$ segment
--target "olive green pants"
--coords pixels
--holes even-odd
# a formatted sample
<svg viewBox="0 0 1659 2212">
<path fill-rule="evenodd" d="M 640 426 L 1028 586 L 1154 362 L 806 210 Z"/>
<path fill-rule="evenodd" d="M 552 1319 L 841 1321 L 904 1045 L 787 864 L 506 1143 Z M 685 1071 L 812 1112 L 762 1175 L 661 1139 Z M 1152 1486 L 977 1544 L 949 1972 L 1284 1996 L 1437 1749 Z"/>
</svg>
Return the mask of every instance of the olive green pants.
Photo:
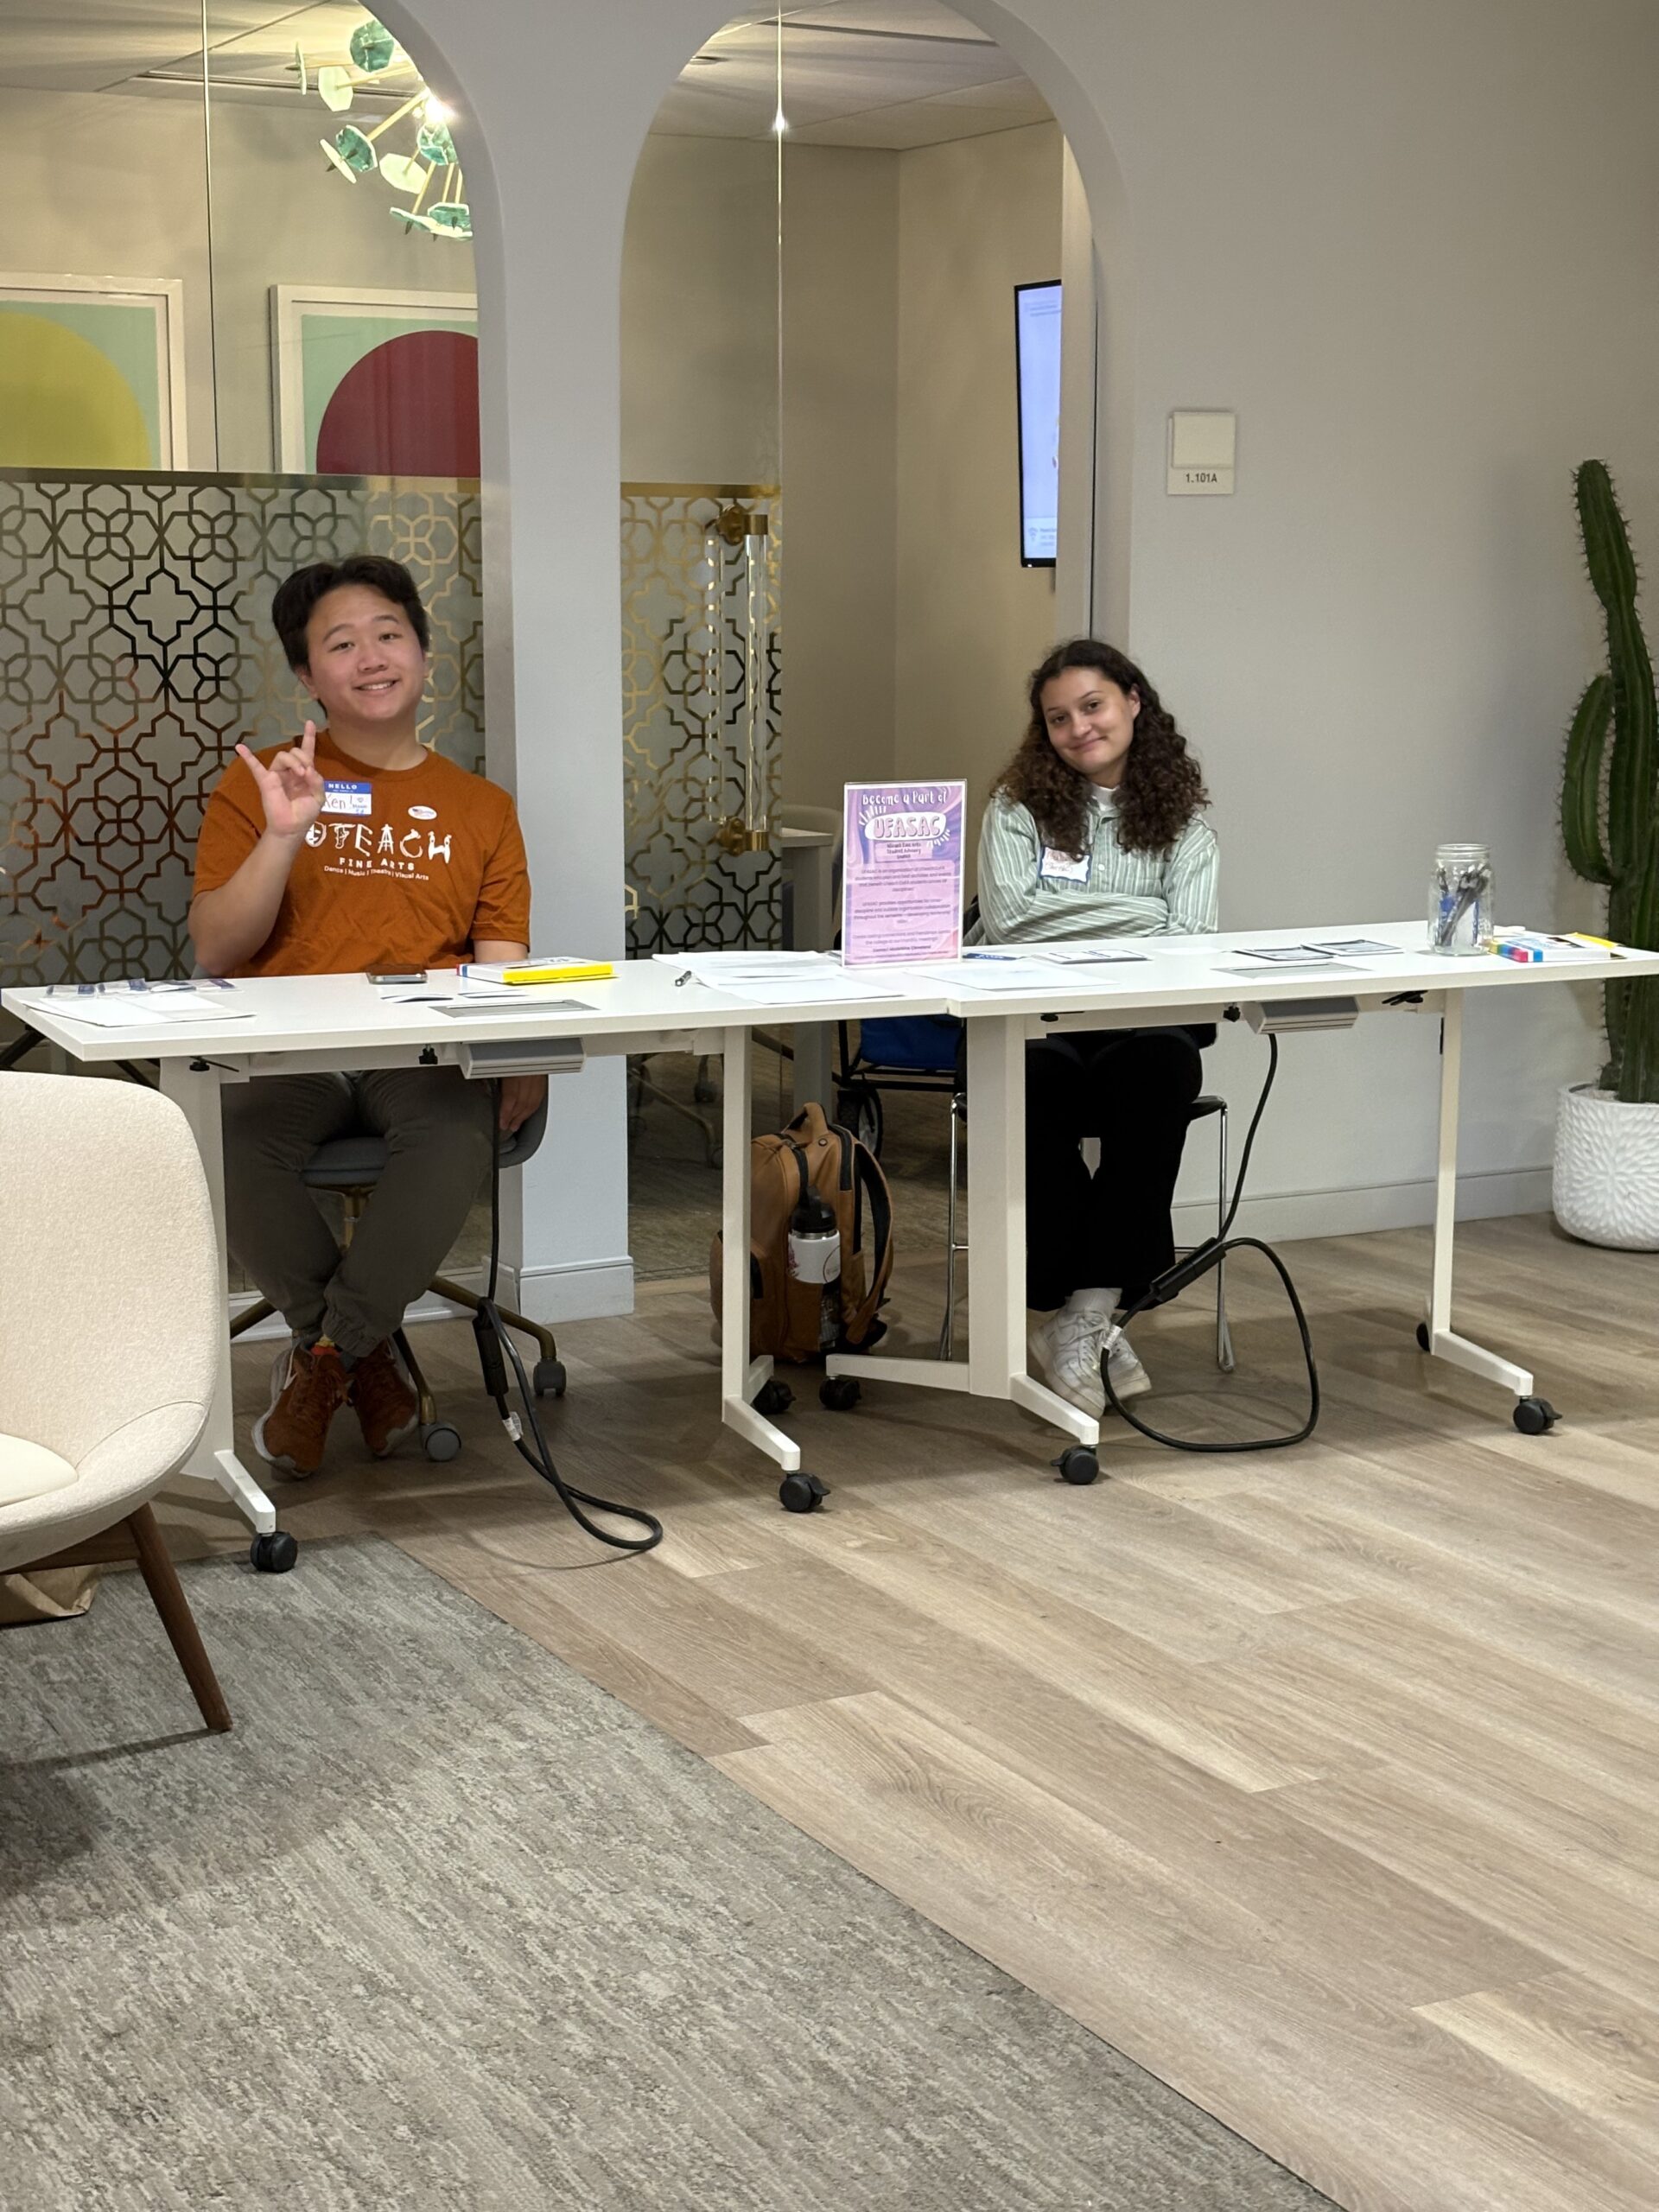
<svg viewBox="0 0 1659 2212">
<path fill-rule="evenodd" d="M 232 1256 L 302 1340 L 325 1334 L 353 1357 L 363 1357 L 394 1331 L 442 1267 L 491 1166 L 495 1103 L 490 1085 L 467 1081 L 455 1068 L 270 1077 L 222 1089 L 227 1239 Z M 378 1135 L 386 1142 L 388 1160 L 343 1254 L 302 1173 L 319 1145 L 354 1134 Z"/>
</svg>

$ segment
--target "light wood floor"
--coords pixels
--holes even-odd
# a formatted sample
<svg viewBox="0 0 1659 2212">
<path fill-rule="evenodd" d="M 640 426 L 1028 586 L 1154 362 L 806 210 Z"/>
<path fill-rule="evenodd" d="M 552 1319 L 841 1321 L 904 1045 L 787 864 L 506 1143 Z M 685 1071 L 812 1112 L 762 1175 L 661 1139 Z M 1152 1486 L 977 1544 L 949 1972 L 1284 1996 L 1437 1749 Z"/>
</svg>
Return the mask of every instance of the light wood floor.
<svg viewBox="0 0 1659 2212">
<path fill-rule="evenodd" d="M 454 1465 L 355 1467 L 342 1430 L 336 1468 L 282 1497 L 285 1523 L 302 1537 L 374 1528 L 649 1716 L 810 1834 L 1355 2212 L 1648 2212 L 1659 2203 L 1659 1260 L 1584 1250 L 1529 1218 L 1471 1226 L 1460 1241 L 1459 1326 L 1534 1363 L 1565 1420 L 1546 1440 L 1516 1434 L 1497 1393 L 1425 1363 L 1411 1342 L 1427 1262 L 1427 1237 L 1408 1231 L 1287 1249 L 1313 1324 L 1327 1402 L 1314 1442 L 1295 1452 L 1198 1459 L 1129 1440 L 1109 1449 L 1110 1480 L 1068 1490 L 1046 1468 L 1057 1440 L 1009 1408 L 873 1387 L 852 1414 L 823 1412 L 808 1386 L 791 1421 L 832 1497 L 817 1516 L 782 1514 L 770 1470 L 717 1427 L 707 1303 L 693 1287 L 652 1286 L 634 1318 L 566 1331 L 572 1392 L 548 1424 L 561 1464 L 585 1486 L 659 1510 L 670 1534 L 649 1560 L 604 1563 L 510 1451 L 475 1388 L 469 1334 L 445 1325 L 420 1339 L 468 1447 Z M 1242 1267 L 1233 1279 L 1240 1374 L 1216 1375 L 1201 1305 L 1157 1315 L 1138 1340 L 1160 1389 L 1142 1406 L 1196 1433 L 1294 1421 L 1294 1338 Z M 168 1506 L 178 1547 L 245 1541 L 226 1513 Z M 925 1338 L 933 1278 L 912 1268 L 898 1304 Z M 248 1416 L 263 1405 L 266 1351 L 237 1355 Z M 249 1602 L 281 1604 L 281 1581 L 258 1582 Z"/>
</svg>

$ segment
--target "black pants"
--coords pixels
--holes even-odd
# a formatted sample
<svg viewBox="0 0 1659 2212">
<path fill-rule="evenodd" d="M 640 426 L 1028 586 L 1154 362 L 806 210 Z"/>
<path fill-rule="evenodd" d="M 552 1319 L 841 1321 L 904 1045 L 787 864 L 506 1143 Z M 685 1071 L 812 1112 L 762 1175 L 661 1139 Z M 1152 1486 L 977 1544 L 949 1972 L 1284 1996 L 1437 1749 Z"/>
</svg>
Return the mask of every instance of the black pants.
<svg viewBox="0 0 1659 2212">
<path fill-rule="evenodd" d="M 1027 1055 L 1027 1304 L 1040 1310 L 1059 1306 L 1077 1288 L 1120 1287 L 1128 1303 L 1173 1262 L 1171 1208 L 1192 1107 L 1201 1089 L 1201 1051 L 1192 1033 L 1183 1027 L 1075 1033 L 1031 1044 Z M 1085 1136 L 1100 1140 L 1100 1165 L 1091 1176 L 1078 1148 Z"/>
</svg>

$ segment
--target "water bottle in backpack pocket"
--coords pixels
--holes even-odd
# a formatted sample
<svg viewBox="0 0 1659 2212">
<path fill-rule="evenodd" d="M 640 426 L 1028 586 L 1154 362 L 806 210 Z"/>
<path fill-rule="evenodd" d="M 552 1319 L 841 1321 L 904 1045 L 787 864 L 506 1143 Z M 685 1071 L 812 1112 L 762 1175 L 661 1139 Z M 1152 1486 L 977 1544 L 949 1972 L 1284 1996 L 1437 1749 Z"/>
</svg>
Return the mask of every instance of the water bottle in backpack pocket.
<svg viewBox="0 0 1659 2212">
<path fill-rule="evenodd" d="M 802 1196 L 791 1217 L 787 1244 L 787 1267 L 792 1296 L 818 1291 L 820 1349 L 827 1352 L 836 1348 L 841 1334 L 841 1234 L 834 1208 L 807 1183 L 804 1156 L 798 1153 L 802 1179 Z"/>
</svg>

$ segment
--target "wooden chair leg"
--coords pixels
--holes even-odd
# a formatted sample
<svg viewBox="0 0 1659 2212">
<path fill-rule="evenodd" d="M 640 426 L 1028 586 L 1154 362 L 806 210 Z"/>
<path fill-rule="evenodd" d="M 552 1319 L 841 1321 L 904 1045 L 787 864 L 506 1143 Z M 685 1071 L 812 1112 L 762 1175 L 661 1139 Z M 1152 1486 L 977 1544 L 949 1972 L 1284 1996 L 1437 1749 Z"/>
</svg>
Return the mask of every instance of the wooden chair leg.
<svg viewBox="0 0 1659 2212">
<path fill-rule="evenodd" d="M 149 1505 L 145 1505 L 128 1517 L 125 1525 L 130 1535 L 145 1583 L 207 1727 L 215 1732 L 229 1732 L 233 1723 L 175 1569 Z"/>
<path fill-rule="evenodd" d="M 260 1299 L 231 1320 L 228 1334 L 233 1339 L 272 1315 L 276 1309 L 269 1301 Z"/>
</svg>

